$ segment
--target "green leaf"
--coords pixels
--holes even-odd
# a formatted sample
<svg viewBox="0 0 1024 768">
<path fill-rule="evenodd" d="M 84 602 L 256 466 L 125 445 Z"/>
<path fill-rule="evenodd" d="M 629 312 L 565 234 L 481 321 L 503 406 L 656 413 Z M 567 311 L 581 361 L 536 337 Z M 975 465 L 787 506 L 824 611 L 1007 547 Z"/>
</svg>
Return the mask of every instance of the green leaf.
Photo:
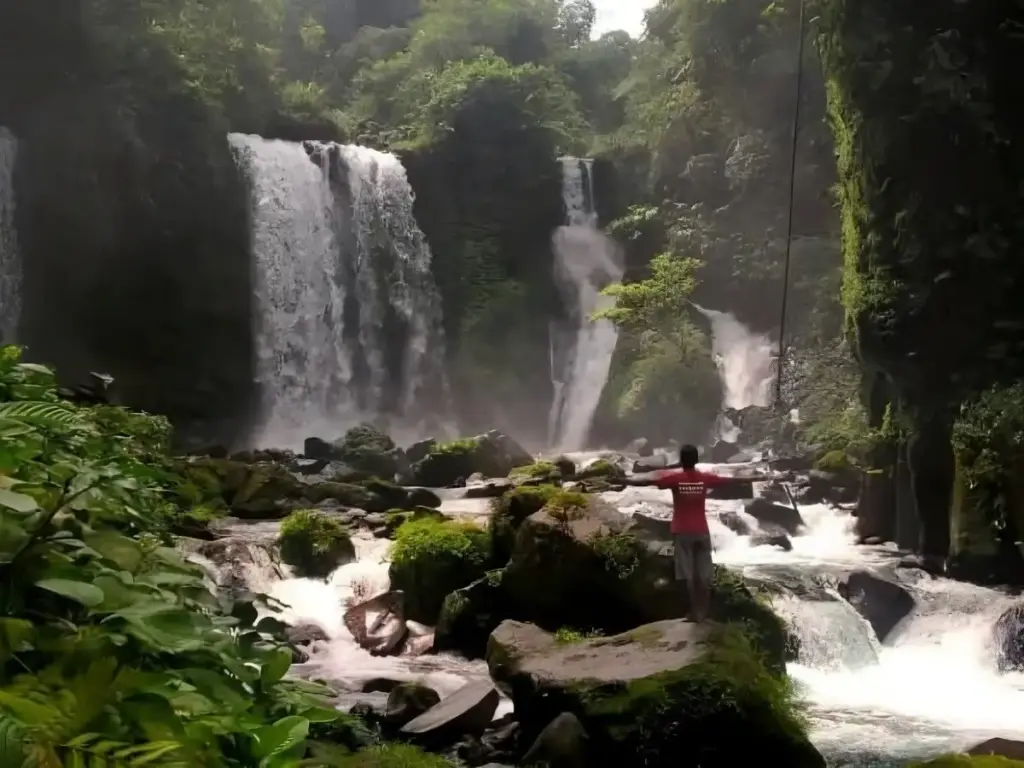
<svg viewBox="0 0 1024 768">
<path fill-rule="evenodd" d="M 25 737 L 19 724 L 12 718 L 0 715 L 0 766 L 7 768 L 23 768 L 27 762 L 25 751 Z"/>
<path fill-rule="evenodd" d="M 17 512 L 26 513 L 32 512 L 38 510 L 39 506 L 35 499 L 27 495 L 0 488 L 0 506 L 8 508 Z"/>
<path fill-rule="evenodd" d="M 85 536 L 85 543 L 98 552 L 104 557 L 114 562 L 122 569 L 133 573 L 141 565 L 144 555 L 141 547 L 137 542 L 114 531 L 99 531 Z"/>
<path fill-rule="evenodd" d="M 281 649 L 272 652 L 268 654 L 268 658 L 261 668 L 261 682 L 265 685 L 270 685 L 277 682 L 283 678 L 291 666 L 292 660 L 292 656 L 289 651 Z"/>
<path fill-rule="evenodd" d="M 259 729 L 252 734 L 257 743 L 255 751 L 256 757 L 262 758 L 260 765 L 265 766 L 269 758 L 282 753 L 305 740 L 308 735 L 310 724 L 304 717 L 290 716 L 282 719 L 273 724 Z"/>
<path fill-rule="evenodd" d="M 28 620 L 13 618 L 0 619 L 0 661 L 5 661 L 15 654 L 26 649 L 35 632 L 34 625 Z"/>
<path fill-rule="evenodd" d="M 44 579 L 36 582 L 35 586 L 45 590 L 50 591 L 80 603 L 87 607 L 94 607 L 100 605 L 104 599 L 103 591 L 92 584 L 65 579 Z"/>
<path fill-rule="evenodd" d="M 0 515 L 0 564 L 6 564 L 12 562 L 14 557 L 18 554 L 31 539 L 31 535 L 20 522 L 8 516 Z"/>
</svg>

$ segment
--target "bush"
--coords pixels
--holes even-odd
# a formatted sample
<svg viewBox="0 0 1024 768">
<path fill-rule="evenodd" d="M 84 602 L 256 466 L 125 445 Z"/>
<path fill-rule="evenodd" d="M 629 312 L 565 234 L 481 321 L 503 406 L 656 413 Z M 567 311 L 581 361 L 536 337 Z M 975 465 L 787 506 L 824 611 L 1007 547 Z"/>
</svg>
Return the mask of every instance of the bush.
<svg viewBox="0 0 1024 768">
<path fill-rule="evenodd" d="M 491 553 L 490 538 L 487 532 L 471 523 L 449 520 L 424 519 L 407 522 L 398 528 L 391 555 L 392 561 L 390 572 L 392 588 L 405 591 L 407 618 L 427 624 L 434 624 L 439 616 L 444 599 L 449 594 L 483 576 L 487 569 Z"/>
<path fill-rule="evenodd" d="M 324 579 L 339 566 L 354 559 L 356 553 L 346 527 L 337 519 L 325 513 L 313 510 L 298 510 L 290 514 L 281 524 L 279 542 L 282 560 L 295 568 L 298 575 Z"/>
<path fill-rule="evenodd" d="M 0 639 L 0 728 L 4 766 L 97 764 L 118 755 L 151 766 L 293 765 L 330 746 L 318 742 L 318 733 L 340 736 L 346 716 L 334 711 L 327 688 L 287 678 L 292 652 L 277 636 L 282 625 L 270 618 L 259 621 L 251 601 L 225 605 L 207 589 L 202 571 L 169 546 L 168 526 L 185 512 L 175 490 L 182 482 L 168 457 L 157 454 L 165 427 L 161 420 L 123 410 L 75 405 L 58 400 L 53 373 L 40 366 L 20 363 L 17 349 L 0 349 L 0 465 L 4 466 L 0 498 Z"/>
</svg>

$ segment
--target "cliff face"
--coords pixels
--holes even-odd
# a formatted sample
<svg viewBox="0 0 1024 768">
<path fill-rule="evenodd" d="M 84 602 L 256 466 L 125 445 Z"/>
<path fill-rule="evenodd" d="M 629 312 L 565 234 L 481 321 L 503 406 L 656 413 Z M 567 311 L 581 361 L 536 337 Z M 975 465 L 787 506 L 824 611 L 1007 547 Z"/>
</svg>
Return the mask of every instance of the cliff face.
<svg viewBox="0 0 1024 768">
<path fill-rule="evenodd" d="M 248 414 L 252 384 L 251 295 L 246 194 L 226 141 L 225 128 L 206 105 L 183 88 L 184 78 L 167 52 L 135 44 L 115 45 L 90 25 L 79 3 L 46 0 L 31 3 L 8 3 L 0 13 L 0 45 L 7 60 L 19 63 L 0 72 L 0 120 L 20 138 L 14 182 L 17 198 L 16 221 L 24 273 L 21 337 L 30 358 L 55 364 L 69 379 L 97 369 L 114 374 L 121 397 L 132 405 L 168 414 L 187 433 L 203 423 L 230 438 Z"/>
<path fill-rule="evenodd" d="M 940 558 L 950 554 L 950 513 L 954 483 L 954 459 L 950 438 L 962 404 L 988 389 L 1018 379 L 1024 371 L 1024 305 L 1018 300 L 1024 283 L 1024 264 L 1017 255 L 1024 244 L 1024 220 L 1021 216 L 1024 145 L 1014 141 L 1024 128 L 1024 115 L 1018 107 L 1024 86 L 1012 73 L 1019 70 L 1024 54 L 1013 38 L 1008 4 L 939 3 L 922 6 L 905 2 L 830 0 L 823 6 L 821 47 L 838 152 L 845 260 L 844 295 L 849 330 L 866 373 L 869 400 L 891 402 L 903 422 L 923 552 Z"/>
</svg>

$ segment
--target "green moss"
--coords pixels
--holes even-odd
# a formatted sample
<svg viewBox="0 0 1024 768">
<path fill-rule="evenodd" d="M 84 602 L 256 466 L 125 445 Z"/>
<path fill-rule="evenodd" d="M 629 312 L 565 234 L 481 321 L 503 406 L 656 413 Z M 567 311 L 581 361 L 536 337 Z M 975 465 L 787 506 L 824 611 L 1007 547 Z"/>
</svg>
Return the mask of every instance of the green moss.
<svg viewBox="0 0 1024 768">
<path fill-rule="evenodd" d="M 467 438 L 439 444 L 422 459 L 414 463 L 412 467 L 413 476 L 418 484 L 430 487 L 447 487 L 460 478 L 465 479 L 478 471 L 480 449 L 480 440 L 473 438 Z"/>
<path fill-rule="evenodd" d="M 487 569 L 491 552 L 490 537 L 486 531 L 470 523 L 448 520 L 422 519 L 404 523 L 397 531 L 391 554 L 392 560 L 390 571 L 392 588 L 405 591 L 407 618 L 429 624 L 435 624 L 446 596 L 483 576 Z"/>
<path fill-rule="evenodd" d="M 578 471 L 576 474 L 576 479 L 593 479 L 598 478 L 607 479 L 620 478 L 625 476 L 625 472 L 617 465 L 607 460 L 601 459 Z"/>
<path fill-rule="evenodd" d="M 292 513 L 282 522 L 279 537 L 279 543 L 282 560 L 295 568 L 300 576 L 324 578 L 339 566 L 355 558 L 355 550 L 346 528 L 335 518 L 327 514 L 313 510 L 299 510 Z"/>
<path fill-rule="evenodd" d="M 853 469 L 851 462 L 845 451 L 839 450 L 832 450 L 820 457 L 815 464 L 815 468 L 822 471 L 833 472 L 841 472 Z"/>
<path fill-rule="evenodd" d="M 591 536 L 588 543 L 602 560 L 606 570 L 620 580 L 625 580 L 631 577 L 641 566 L 644 559 L 647 555 L 646 546 L 633 535 L 621 533 L 608 533 L 600 532 Z"/>
<path fill-rule="evenodd" d="M 491 571 L 468 586 L 451 593 L 445 598 L 435 629 L 435 651 L 456 651 L 468 658 L 481 658 L 485 655 L 489 636 L 504 619 L 511 618 L 511 610 L 502 586 L 503 569 Z"/>
<path fill-rule="evenodd" d="M 633 755 L 637 765 L 666 766 L 674 764 L 672 756 L 685 751 L 694 764 L 744 764 L 751 758 L 797 767 L 825 765 L 807 741 L 805 721 L 792 685 L 787 676 L 773 674 L 740 626 L 723 625 L 715 629 L 704 656 L 689 666 L 618 685 L 586 686 L 577 691 L 581 699 L 588 731 L 606 733 L 612 750 L 618 755 Z M 737 733 L 743 733 L 744 739 L 735 739 Z"/>
<path fill-rule="evenodd" d="M 596 630 L 581 631 L 570 627 L 560 627 L 554 634 L 556 643 L 563 645 L 572 644 L 599 637 L 603 634 Z"/>
<path fill-rule="evenodd" d="M 375 746 L 360 752 L 342 758 L 339 763 L 340 768 L 455 768 L 455 764 L 439 756 L 424 752 L 418 748 L 407 744 L 390 743 Z"/>
<path fill-rule="evenodd" d="M 510 478 L 516 477 L 543 478 L 560 477 L 562 473 L 558 467 L 553 463 L 544 461 L 540 461 L 529 465 L 513 468 L 509 473 Z"/>
<path fill-rule="evenodd" d="M 396 447 L 391 438 L 370 425 L 364 424 L 350 428 L 341 440 L 335 443 L 333 447 L 337 459 L 358 472 L 363 472 L 386 478 L 394 478 L 398 465 L 394 451 Z"/>
<path fill-rule="evenodd" d="M 495 564 L 505 564 L 511 555 L 516 533 L 523 520 L 542 509 L 550 500 L 561 492 L 558 487 L 549 484 L 539 486 L 521 486 L 507 491 L 500 497 L 492 500 L 490 505 L 491 513 L 488 523 L 493 551 L 492 558 Z"/>
</svg>

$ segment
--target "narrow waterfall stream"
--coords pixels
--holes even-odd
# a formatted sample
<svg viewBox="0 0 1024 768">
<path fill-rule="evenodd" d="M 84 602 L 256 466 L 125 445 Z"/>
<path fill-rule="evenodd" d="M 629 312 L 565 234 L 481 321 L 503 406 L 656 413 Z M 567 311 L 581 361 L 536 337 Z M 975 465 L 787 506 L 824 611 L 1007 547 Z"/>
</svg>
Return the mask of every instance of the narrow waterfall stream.
<svg viewBox="0 0 1024 768">
<path fill-rule="evenodd" d="M 593 313 L 612 306 L 613 299 L 601 295 L 601 290 L 609 284 L 620 281 L 624 273 L 623 257 L 617 245 L 598 230 L 594 197 L 592 160 L 567 157 L 562 159 L 563 173 L 563 193 L 567 224 L 556 231 L 553 238 L 555 257 L 555 280 L 571 316 L 570 327 L 552 329 L 552 376 L 554 397 L 549 417 L 549 444 L 556 451 L 580 450 L 586 447 L 592 420 L 607 380 L 618 336 L 616 327 L 609 320 L 592 320 Z"/>
<path fill-rule="evenodd" d="M 10 343 L 15 339 L 21 310 L 21 276 L 22 272 L 15 228 L 15 199 L 13 183 L 14 168 L 17 157 L 18 143 L 16 137 L 4 127 L 0 125 L 0 343 Z"/>
<path fill-rule="evenodd" d="M 444 419 L 447 394 L 440 299 L 431 272 L 431 253 L 412 213 L 413 193 L 397 156 L 362 147 L 310 142 L 302 144 L 234 134 L 229 138 L 252 189 L 252 226 L 257 305 L 256 330 L 258 354 L 257 378 L 262 392 L 262 412 L 253 438 L 256 445 L 296 448 L 308 436 L 336 437 L 358 421 L 384 422 L 394 436 L 415 435 Z M 430 426 L 419 422 L 428 413 L 440 414 Z"/>
</svg>

